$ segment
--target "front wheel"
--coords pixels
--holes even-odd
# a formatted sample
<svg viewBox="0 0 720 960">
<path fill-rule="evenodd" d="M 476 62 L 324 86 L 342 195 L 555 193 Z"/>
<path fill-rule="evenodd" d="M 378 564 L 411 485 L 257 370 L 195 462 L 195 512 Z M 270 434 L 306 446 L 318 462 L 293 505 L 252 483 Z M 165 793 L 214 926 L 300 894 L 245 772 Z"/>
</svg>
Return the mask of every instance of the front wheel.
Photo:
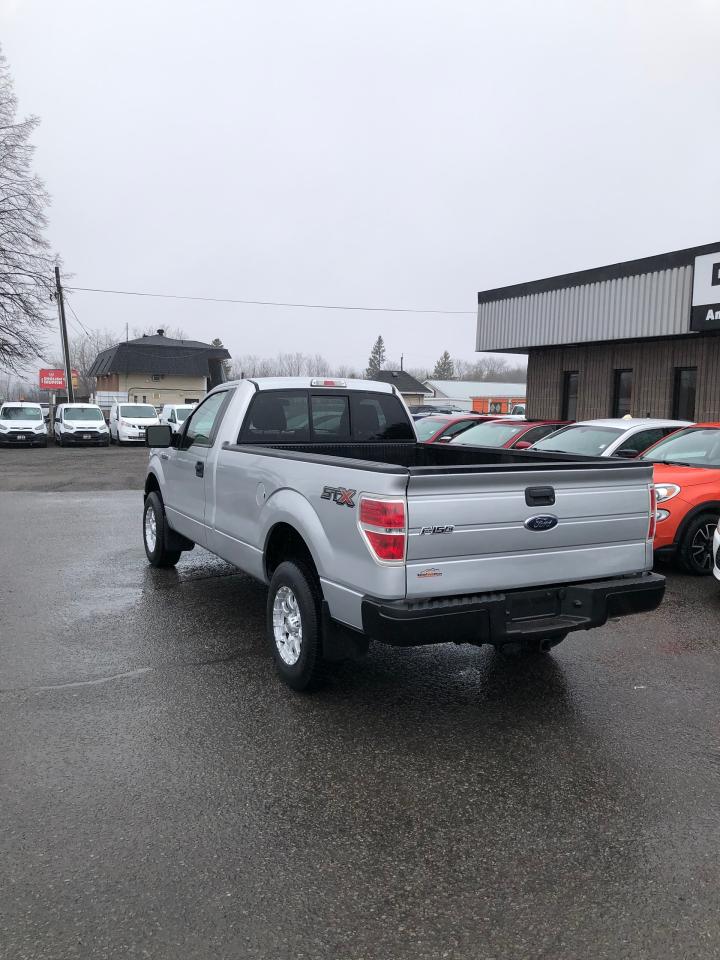
<svg viewBox="0 0 720 960">
<path fill-rule="evenodd" d="M 275 571 L 270 582 L 267 605 L 267 635 L 278 672 L 287 685 L 298 691 L 309 690 L 317 686 L 322 679 L 324 667 L 319 610 L 319 590 L 311 573 L 296 563 L 287 561 L 280 564 Z"/>
<path fill-rule="evenodd" d="M 678 559 L 683 569 L 692 574 L 699 575 L 708 575 L 712 572 L 713 564 L 713 537 L 719 518 L 717 513 L 708 512 L 701 514 L 690 523 L 683 537 L 678 550 Z"/>
<path fill-rule="evenodd" d="M 177 550 L 168 550 L 165 544 L 166 540 L 166 519 L 162 500 L 157 492 L 151 492 L 145 499 L 143 518 L 143 539 L 146 555 L 151 565 L 157 568 L 166 568 L 175 566 L 180 559 L 181 551 Z"/>
</svg>

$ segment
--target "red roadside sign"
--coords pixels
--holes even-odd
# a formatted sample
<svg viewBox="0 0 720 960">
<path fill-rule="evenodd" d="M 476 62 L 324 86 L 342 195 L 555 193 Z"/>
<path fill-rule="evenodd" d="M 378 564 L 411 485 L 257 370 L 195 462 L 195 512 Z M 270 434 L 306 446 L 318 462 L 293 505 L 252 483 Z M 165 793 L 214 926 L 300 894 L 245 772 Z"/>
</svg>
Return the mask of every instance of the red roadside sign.
<svg viewBox="0 0 720 960">
<path fill-rule="evenodd" d="M 66 384 L 65 371 L 61 368 L 49 369 L 51 368 L 44 368 L 39 370 L 39 387 L 41 390 L 56 391 L 62 391 L 66 390 Z M 72 374 L 73 387 L 77 389 L 78 383 L 78 371 L 73 369 Z"/>
</svg>

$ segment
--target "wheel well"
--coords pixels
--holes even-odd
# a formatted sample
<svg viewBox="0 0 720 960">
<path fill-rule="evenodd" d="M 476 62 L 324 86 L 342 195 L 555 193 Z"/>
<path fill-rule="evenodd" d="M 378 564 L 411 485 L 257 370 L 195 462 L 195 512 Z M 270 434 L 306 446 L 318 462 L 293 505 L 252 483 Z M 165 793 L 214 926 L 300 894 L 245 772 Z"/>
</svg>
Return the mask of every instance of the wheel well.
<svg viewBox="0 0 720 960">
<path fill-rule="evenodd" d="M 159 482 L 154 474 L 150 473 L 146 479 L 144 490 L 145 496 L 152 492 L 157 492 L 161 497 Z"/>
<path fill-rule="evenodd" d="M 272 528 L 268 538 L 265 550 L 265 569 L 269 580 L 279 564 L 286 560 L 299 561 L 317 576 L 317 570 L 311 553 L 305 541 L 295 528 L 286 523 L 279 523 Z"/>
<path fill-rule="evenodd" d="M 700 504 L 687 513 L 681 522 L 676 532 L 674 543 L 678 545 L 681 543 L 691 523 L 699 516 L 704 513 L 716 514 L 720 515 L 720 502 L 714 501 L 708 501 L 708 502 Z"/>
</svg>

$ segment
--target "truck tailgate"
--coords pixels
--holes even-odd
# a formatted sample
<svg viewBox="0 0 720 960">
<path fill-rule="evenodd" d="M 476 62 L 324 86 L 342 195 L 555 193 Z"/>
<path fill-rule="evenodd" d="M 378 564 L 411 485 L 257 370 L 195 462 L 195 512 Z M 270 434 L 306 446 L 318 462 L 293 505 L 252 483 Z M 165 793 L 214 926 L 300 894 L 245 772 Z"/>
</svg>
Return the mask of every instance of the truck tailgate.
<svg viewBox="0 0 720 960">
<path fill-rule="evenodd" d="M 647 539 L 652 471 L 650 463 L 625 462 L 617 463 L 541 467 L 504 469 L 500 467 L 458 474 L 411 471 L 408 483 L 407 597 L 452 594 L 586 580 L 638 572 L 652 567 L 652 543 Z"/>
</svg>

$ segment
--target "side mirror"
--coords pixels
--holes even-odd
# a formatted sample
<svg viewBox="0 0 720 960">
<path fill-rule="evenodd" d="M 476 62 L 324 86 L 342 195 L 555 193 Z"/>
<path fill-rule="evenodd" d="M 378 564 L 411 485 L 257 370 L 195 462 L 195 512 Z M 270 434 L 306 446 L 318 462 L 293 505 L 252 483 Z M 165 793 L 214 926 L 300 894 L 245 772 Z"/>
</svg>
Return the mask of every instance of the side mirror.
<svg viewBox="0 0 720 960">
<path fill-rule="evenodd" d="M 532 443 L 524 440 L 519 440 L 514 444 L 514 448 L 517 449 L 524 450 L 529 449 L 532 445 Z"/>
<path fill-rule="evenodd" d="M 620 450 L 615 453 L 615 456 L 622 458 L 629 459 L 633 459 L 639 456 L 640 451 L 635 449 L 629 448 L 625 448 L 627 449 Z"/>
<path fill-rule="evenodd" d="M 161 425 L 151 425 L 146 428 L 146 434 L 145 441 L 147 447 L 154 448 L 169 448 L 172 444 L 172 431 L 169 426 L 160 424 Z"/>
</svg>

